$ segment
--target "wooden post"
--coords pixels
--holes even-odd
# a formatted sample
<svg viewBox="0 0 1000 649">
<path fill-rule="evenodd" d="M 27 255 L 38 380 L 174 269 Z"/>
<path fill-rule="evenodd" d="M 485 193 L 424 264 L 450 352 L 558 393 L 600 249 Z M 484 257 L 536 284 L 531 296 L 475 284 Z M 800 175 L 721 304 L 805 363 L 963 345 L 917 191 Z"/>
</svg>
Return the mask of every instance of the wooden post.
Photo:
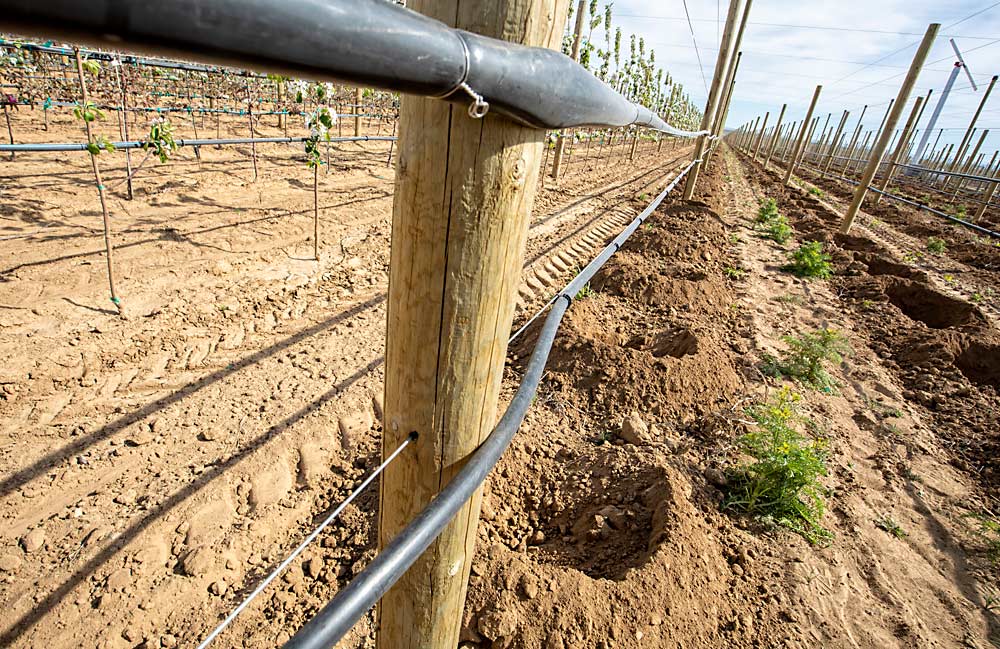
<svg viewBox="0 0 1000 649">
<path fill-rule="evenodd" d="M 875 203 L 878 204 L 892 179 L 897 165 L 907 150 L 911 132 L 914 128 L 918 116 L 923 104 L 923 97 L 918 97 L 911 112 L 894 152 L 888 161 L 881 186 L 879 188 L 880 192 L 875 196 Z"/>
<path fill-rule="evenodd" d="M 116 57 L 117 65 L 114 66 L 116 78 L 121 104 L 121 136 L 124 141 L 129 141 L 129 134 L 127 122 L 128 114 L 127 94 L 126 83 L 127 79 L 123 73 L 122 68 L 123 64 L 120 57 Z M 130 149 L 125 148 L 126 172 L 126 188 L 128 200 L 133 200 L 133 187 L 132 170 Z"/>
<path fill-rule="evenodd" d="M 742 57 L 742 52 L 737 50 L 735 62 L 732 67 L 733 74 L 725 92 L 723 103 L 721 105 L 721 112 L 728 114 L 728 109 L 735 87 L 736 80 L 735 77 L 735 72 L 738 71 Z M 717 138 L 709 148 L 706 158 L 706 164 L 711 157 L 719 141 Z M 714 134 L 718 137 L 724 129 L 724 117 L 722 126 L 718 132 Z M 746 127 L 750 127 L 747 123 Z"/>
<path fill-rule="evenodd" d="M 783 104 L 779 114 L 777 122 L 775 126 L 775 130 L 770 143 L 769 150 L 763 165 L 765 170 L 770 162 L 771 158 L 775 151 L 776 146 L 781 136 L 782 122 L 787 106 L 787 104 Z"/>
<path fill-rule="evenodd" d="M 725 92 L 724 101 L 720 104 L 721 109 L 717 114 L 712 132 L 716 138 L 721 137 L 728 115 L 730 105 L 735 88 L 736 76 L 742 56 L 741 47 L 753 0 L 745 0 L 739 27 L 732 45 L 732 51 L 736 53 L 735 63 L 728 66 L 726 82 L 723 88 Z M 709 150 L 706 159 L 706 163 L 710 160 L 719 141 L 717 138 Z"/>
<path fill-rule="evenodd" d="M 769 117 L 769 110 L 765 114 L 765 115 L 753 154 L 752 161 L 756 161 L 759 154 L 761 146 L 765 138 L 765 134 Z"/>
<path fill-rule="evenodd" d="M 90 153 L 91 161 L 102 210 L 103 228 L 106 256 L 108 278 L 111 300 L 119 314 L 123 316 L 123 309 L 115 287 L 114 276 L 113 245 L 111 241 L 110 218 L 104 187 L 97 158 L 94 153 Z M 79 47 L 73 47 L 74 51 L 78 77 L 80 85 L 82 106 L 86 110 L 89 100 Z M 84 120 L 85 131 L 88 143 L 94 142 L 89 121 Z"/>
<path fill-rule="evenodd" d="M 10 117 L 8 104 L 4 100 L 3 109 L 4 115 L 10 143 L 12 146 L 15 143 L 14 138 Z M 15 154 L 12 150 L 9 157 L 11 161 L 15 159 Z"/>
<path fill-rule="evenodd" d="M 863 125 L 863 119 L 868 107 L 869 106 L 865 105 L 858 119 L 858 123 L 855 129 L 845 154 L 846 159 L 844 164 L 841 168 L 842 173 L 846 170 L 862 131 Z"/>
<path fill-rule="evenodd" d="M 313 179 L 314 227 L 313 239 L 314 245 L 314 260 L 320 261 L 319 250 L 319 212 L 318 189 L 318 164 L 313 164 L 314 175 Z"/>
<path fill-rule="evenodd" d="M 848 233 L 867 193 L 870 184 L 878 168 L 889 141 L 892 132 L 895 128 L 919 74 L 940 28 L 940 24 L 932 23 L 928 27 L 924 37 L 915 55 L 886 122 L 885 128 L 878 139 L 855 193 L 853 199 L 846 212 L 840 228 L 841 232 Z"/>
<path fill-rule="evenodd" d="M 251 141 L 251 151 L 253 171 L 253 182 L 256 182 L 258 178 L 258 170 L 256 149 L 255 142 L 252 141 L 255 138 L 253 125 L 252 96 L 249 78 L 245 78 L 245 87 L 247 95 L 247 106 L 249 133 Z"/>
<path fill-rule="evenodd" d="M 969 157 L 967 163 L 962 167 L 961 172 L 967 174 L 971 172 L 974 166 L 975 161 L 979 155 L 979 151 L 984 141 L 990 132 L 989 129 L 985 129 L 982 133 L 972 153 Z M 948 203 L 954 203 L 965 182 L 965 178 L 957 178 L 956 180 L 954 193 Z"/>
<path fill-rule="evenodd" d="M 998 76 L 994 75 L 978 106 L 977 110 L 973 116 L 961 142 L 958 147 L 959 154 L 952 163 L 948 170 L 953 172 L 957 170 L 959 166 L 960 160 L 964 154 L 964 150 L 971 139 L 976 124 L 985 106 L 985 105 L 997 82 Z"/>
<path fill-rule="evenodd" d="M 710 130 L 714 123 L 716 110 L 719 103 L 728 65 L 733 51 L 732 42 L 740 10 L 742 0 L 730 0 L 730 4 L 726 24 L 720 44 L 720 49 L 717 59 L 712 83 L 708 96 L 701 124 L 700 130 Z M 683 197 L 684 200 L 690 200 L 694 193 L 707 140 L 706 136 L 700 136 L 695 145 L 693 156 L 694 163 L 687 176 Z"/>
<path fill-rule="evenodd" d="M 822 89 L 822 85 L 817 85 L 812 100 L 802 124 L 798 138 L 793 153 L 791 161 L 787 166 L 786 173 L 782 183 L 787 187 L 797 165 L 797 159 L 803 147 L 804 139 L 808 131 L 810 121 Z"/>
<path fill-rule="evenodd" d="M 479 121 L 469 117 L 465 105 L 403 94 L 401 101 L 387 309 L 383 459 L 415 431 L 419 439 L 381 474 L 378 540 L 383 547 L 432 500 L 494 427 L 527 232 L 541 162 L 544 133 L 492 114 Z M 454 649 L 458 645 L 465 594 L 476 540 L 481 494 L 477 494 L 400 580 L 380 599 L 377 647 L 384 648 Z M 568 0 L 412 0 L 409 7 L 456 28 L 527 45 L 559 47 Z"/>
<path fill-rule="evenodd" d="M 749 154 L 751 144 L 757 132 L 758 126 L 760 125 L 761 117 L 757 116 L 754 121 L 752 126 L 747 125 L 743 134 L 742 135 L 740 144 L 745 154 Z"/>
<path fill-rule="evenodd" d="M 826 162 L 823 169 L 823 174 L 827 173 L 831 165 L 835 155 L 841 144 L 840 142 L 841 134 L 849 116 L 849 111 L 845 110 L 836 131 L 827 153 Z"/>
<path fill-rule="evenodd" d="M 996 192 L 998 184 L 997 179 L 992 182 L 988 183 L 984 190 L 982 197 L 982 202 L 977 211 L 974 217 L 974 222 L 978 222 L 982 219 L 992 200 Z M 994 158 L 997 158 L 997 153 L 994 153 Z M 994 172 L 993 178 L 998 178 Z"/>
<path fill-rule="evenodd" d="M 575 21 L 574 38 L 571 53 L 572 58 L 578 62 L 584 24 L 584 20 L 586 5 L 586 0 L 579 0 L 576 12 Z M 554 181 L 558 182 L 561 170 L 563 158 L 563 153 L 565 145 L 565 133 L 561 129 L 555 143 L 551 175 Z"/>
<path fill-rule="evenodd" d="M 361 119 L 362 89 L 358 86 L 355 90 L 354 109 L 354 137 L 360 137 Z"/>
</svg>

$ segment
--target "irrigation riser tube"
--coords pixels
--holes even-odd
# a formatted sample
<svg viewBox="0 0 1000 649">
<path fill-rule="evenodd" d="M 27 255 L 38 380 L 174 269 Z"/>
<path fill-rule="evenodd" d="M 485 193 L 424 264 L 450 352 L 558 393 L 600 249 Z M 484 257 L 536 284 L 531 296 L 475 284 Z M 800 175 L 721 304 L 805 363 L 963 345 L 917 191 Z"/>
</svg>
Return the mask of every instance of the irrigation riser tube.
<svg viewBox="0 0 1000 649">
<path fill-rule="evenodd" d="M 557 331 L 563 317 L 574 298 L 601 268 L 656 209 L 699 160 L 691 162 L 625 229 L 558 294 L 543 325 L 519 386 L 512 400 L 492 432 L 468 458 L 460 471 L 418 515 L 341 591 L 284 645 L 285 649 L 327 649 L 336 644 L 405 572 L 430 545 L 484 481 L 503 454 L 519 428 L 534 398 Z"/>
</svg>

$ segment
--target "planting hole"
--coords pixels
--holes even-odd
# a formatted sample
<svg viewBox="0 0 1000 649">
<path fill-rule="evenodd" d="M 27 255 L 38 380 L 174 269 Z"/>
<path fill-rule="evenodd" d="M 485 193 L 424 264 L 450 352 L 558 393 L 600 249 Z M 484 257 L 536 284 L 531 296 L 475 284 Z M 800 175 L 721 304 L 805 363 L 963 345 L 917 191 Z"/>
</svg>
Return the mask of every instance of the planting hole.
<svg viewBox="0 0 1000 649">
<path fill-rule="evenodd" d="M 942 329 L 966 324 L 972 321 L 975 311 L 972 305 L 938 292 L 922 284 L 904 281 L 897 281 L 888 285 L 885 292 L 891 303 L 900 309 L 909 318 L 922 322 L 931 328 Z"/>
</svg>

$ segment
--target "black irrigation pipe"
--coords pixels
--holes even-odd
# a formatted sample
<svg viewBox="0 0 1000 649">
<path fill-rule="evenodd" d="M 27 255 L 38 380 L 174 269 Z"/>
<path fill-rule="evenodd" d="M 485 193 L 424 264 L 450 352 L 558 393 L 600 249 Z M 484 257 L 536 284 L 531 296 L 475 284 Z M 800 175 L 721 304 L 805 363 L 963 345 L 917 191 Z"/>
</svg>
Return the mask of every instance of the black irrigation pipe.
<svg viewBox="0 0 1000 649">
<path fill-rule="evenodd" d="M 304 142 L 312 138 L 302 137 L 275 137 L 273 138 L 243 138 L 221 139 L 179 139 L 175 141 L 177 147 L 192 146 L 230 145 L 247 144 L 284 143 Z M 80 151 L 87 150 L 87 145 L 80 143 L 45 143 L 41 144 L 0 144 L 0 152 L 49 152 Z M 354 137 L 332 137 L 321 142 L 339 143 L 365 141 L 396 141 L 397 137 L 387 136 L 358 136 Z M 112 142 L 114 149 L 137 149 L 146 147 L 147 141 L 127 141 L 123 142 Z"/>
<path fill-rule="evenodd" d="M 459 30 L 385 0 L 240 0 L 219 0 L 207 4 L 193 0 L 117 0 L 101 3 L 100 10 L 81 11 L 80 0 L 0 0 L 0 31 L 70 40 L 161 55 L 190 57 L 221 65 L 248 65 L 263 71 L 324 81 L 337 81 L 468 104 L 471 116 L 482 117 L 489 109 L 534 128 L 643 125 L 676 135 L 695 137 L 708 133 L 677 130 L 643 106 L 631 102 L 566 55 L 546 48 L 525 46 Z"/>
<path fill-rule="evenodd" d="M 869 186 L 869 190 L 882 195 L 888 198 L 929 212 L 949 220 L 950 221 L 994 238 L 1000 239 L 1000 233 L 991 230 L 978 225 L 958 218 L 919 202 L 901 197 L 886 191 L 879 190 L 877 187 Z M 855 186 L 859 185 L 860 183 L 851 179 L 841 176 L 833 174 L 825 174 L 814 167 L 808 166 L 808 168 L 827 177 L 843 181 Z"/>
<path fill-rule="evenodd" d="M 962 178 L 982 182 L 989 183 L 998 182 L 998 178 L 992 178 L 978 175 L 930 169 L 922 166 L 900 163 L 895 163 L 897 167 L 903 168 L 934 175 L 942 175 Z"/>
<path fill-rule="evenodd" d="M 409 568 L 437 537 L 460 509 L 481 485 L 503 454 L 517 431 L 533 401 L 556 334 L 562 319 L 573 299 L 602 267 L 653 212 L 693 166 L 693 161 L 585 268 L 558 294 L 542 327 L 517 392 L 493 431 L 469 457 L 462 469 L 420 513 L 341 591 L 284 645 L 285 649 L 327 649 L 337 643 L 354 625 Z"/>
</svg>

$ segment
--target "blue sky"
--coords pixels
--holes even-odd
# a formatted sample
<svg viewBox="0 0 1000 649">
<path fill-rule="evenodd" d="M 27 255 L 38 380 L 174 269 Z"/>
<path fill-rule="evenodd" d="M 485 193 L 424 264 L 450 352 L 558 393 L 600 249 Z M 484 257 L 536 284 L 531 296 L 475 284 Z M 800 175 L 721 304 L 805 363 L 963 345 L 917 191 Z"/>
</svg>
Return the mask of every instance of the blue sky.
<svg viewBox="0 0 1000 649">
<path fill-rule="evenodd" d="M 755 0 L 742 46 L 743 56 L 727 127 L 735 127 L 770 110 L 772 125 L 783 102 L 789 103 L 786 120 L 803 118 L 816 85 L 824 85 L 816 113 L 824 119 L 832 111 L 834 126 L 843 110 L 851 110 L 847 131 L 853 128 L 863 105 L 870 104 L 864 119 L 865 130 L 877 127 L 891 99 L 895 97 L 921 37 L 930 23 L 939 22 L 943 27 L 910 99 L 936 91 L 919 127 L 925 126 L 955 61 L 948 37 L 954 37 L 980 89 L 974 93 L 964 73 L 959 77 L 936 128 L 945 128 L 942 144 L 960 139 L 992 76 L 1000 72 L 1000 3 L 995 0 L 864 0 L 809 2 L 781 0 Z M 703 107 L 707 94 L 681 0 L 617 0 L 613 6 L 614 22 L 626 33 L 641 35 L 656 52 L 658 62 L 683 83 L 695 102 Z M 687 0 L 705 75 L 710 83 L 718 50 L 718 35 L 729 4 L 712 0 Z M 983 149 L 989 157 L 1000 145 L 1000 86 L 990 98 L 978 125 L 992 130 Z M 977 16 L 950 27 L 963 18 L 982 10 Z"/>
</svg>

